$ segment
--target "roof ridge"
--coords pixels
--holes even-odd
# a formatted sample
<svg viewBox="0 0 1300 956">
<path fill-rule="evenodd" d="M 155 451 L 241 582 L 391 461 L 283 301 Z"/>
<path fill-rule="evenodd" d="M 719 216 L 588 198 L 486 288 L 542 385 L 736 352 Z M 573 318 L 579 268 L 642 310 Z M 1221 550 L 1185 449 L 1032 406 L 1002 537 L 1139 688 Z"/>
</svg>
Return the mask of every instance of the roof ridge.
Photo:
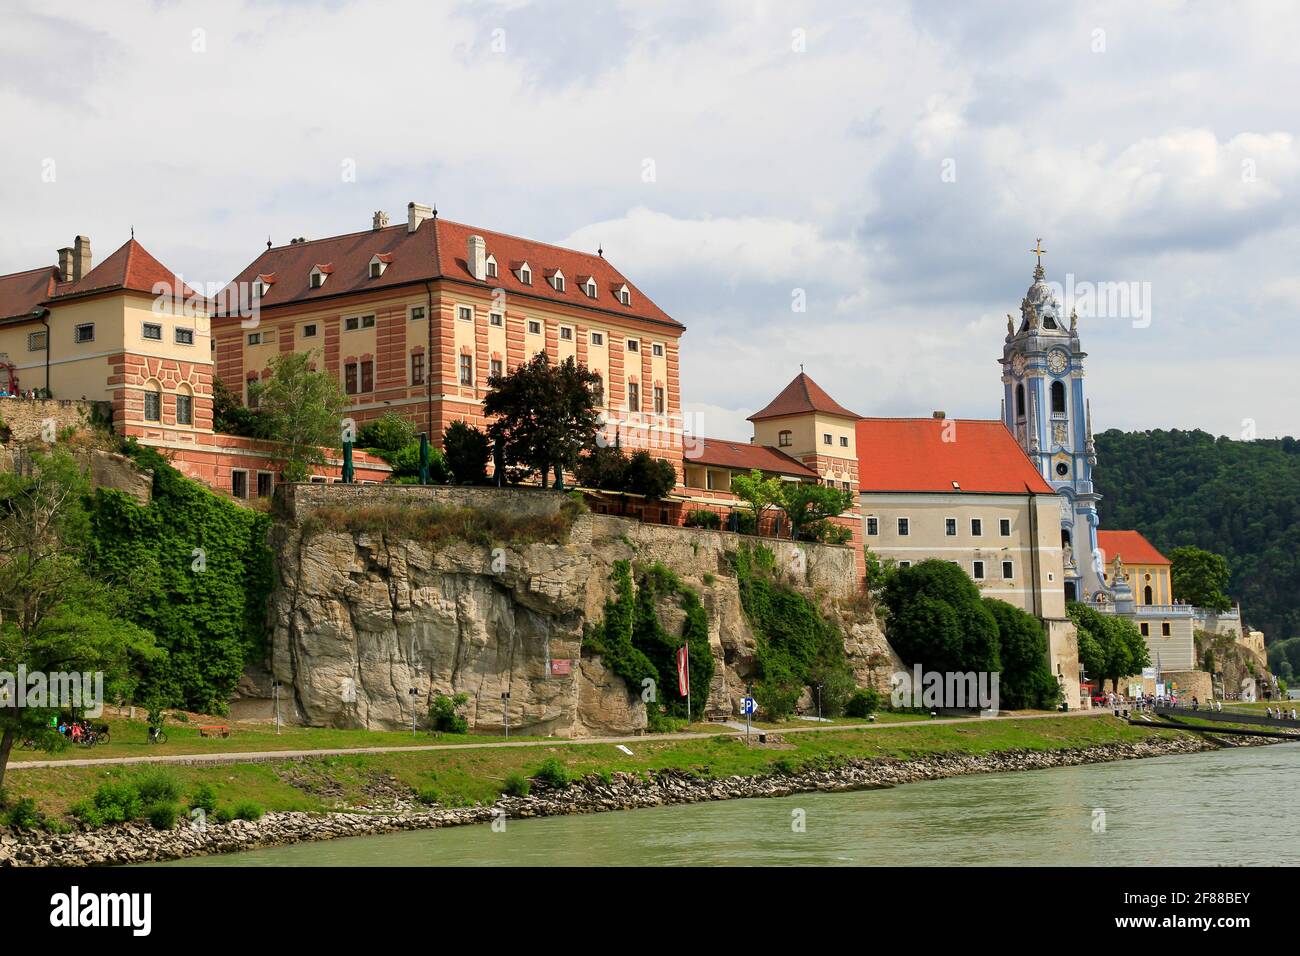
<svg viewBox="0 0 1300 956">
<path fill-rule="evenodd" d="M 57 266 L 51 265 L 47 265 L 0 275 L 0 280 L 15 278 L 21 276 L 31 275 L 50 270 L 56 270 Z"/>
<path fill-rule="evenodd" d="M 486 229 L 466 223 L 448 219 L 439 219 L 447 224 L 473 230 L 491 235 L 495 235 L 557 250 L 571 254 L 601 259 L 613 268 L 612 263 L 602 255 L 596 253 L 586 252 L 557 244 L 528 238 L 524 236 L 491 229 Z M 625 278 L 619 270 L 615 269 L 621 277 Z"/>
<path fill-rule="evenodd" d="M 407 228 L 406 224 L 397 224 L 383 227 L 377 230 L 372 228 L 353 231 L 330 236 L 326 236 L 315 239 L 304 239 L 300 242 L 294 241 L 279 245 L 274 245 L 263 251 L 263 253 L 280 249 L 299 248 L 306 245 L 332 241 L 369 234 Z"/>
</svg>

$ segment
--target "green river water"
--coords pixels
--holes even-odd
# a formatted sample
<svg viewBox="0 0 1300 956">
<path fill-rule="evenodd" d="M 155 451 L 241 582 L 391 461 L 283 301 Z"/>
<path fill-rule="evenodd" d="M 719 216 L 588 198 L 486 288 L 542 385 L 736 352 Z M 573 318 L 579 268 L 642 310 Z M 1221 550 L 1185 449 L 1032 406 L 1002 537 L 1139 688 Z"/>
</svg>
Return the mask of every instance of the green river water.
<svg viewBox="0 0 1300 956">
<path fill-rule="evenodd" d="M 1195 863 L 1205 865 L 1296 864 L 1300 850 L 1300 743 L 910 784 L 892 789 L 731 801 L 507 822 L 504 833 L 482 825 L 298 844 L 167 864 L 196 866 L 793 865 L 1128 865 Z"/>
</svg>

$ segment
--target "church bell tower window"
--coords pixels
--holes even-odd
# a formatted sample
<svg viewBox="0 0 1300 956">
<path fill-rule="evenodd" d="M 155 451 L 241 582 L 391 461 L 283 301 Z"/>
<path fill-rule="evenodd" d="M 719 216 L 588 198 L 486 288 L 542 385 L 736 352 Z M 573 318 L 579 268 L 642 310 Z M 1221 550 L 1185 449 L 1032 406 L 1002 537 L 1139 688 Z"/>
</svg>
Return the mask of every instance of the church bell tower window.
<svg viewBox="0 0 1300 956">
<path fill-rule="evenodd" d="M 1066 395 L 1064 383 L 1060 381 L 1054 381 L 1051 386 L 1051 409 L 1054 416 L 1064 416 L 1066 413 Z"/>
</svg>

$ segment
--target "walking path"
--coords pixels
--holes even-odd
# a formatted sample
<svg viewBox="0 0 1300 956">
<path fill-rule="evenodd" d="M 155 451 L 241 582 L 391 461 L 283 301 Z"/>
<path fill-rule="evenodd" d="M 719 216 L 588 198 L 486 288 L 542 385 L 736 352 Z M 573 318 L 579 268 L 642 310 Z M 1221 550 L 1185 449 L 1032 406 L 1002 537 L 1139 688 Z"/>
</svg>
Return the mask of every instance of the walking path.
<svg viewBox="0 0 1300 956">
<path fill-rule="evenodd" d="M 310 749 L 102 758 L 85 758 L 10 762 L 7 770 L 120 765 L 157 764 L 191 765 L 262 762 L 312 757 L 436 751 L 487 748 L 575 746 L 594 744 L 622 744 L 629 747 L 651 741 L 682 741 L 705 738 L 710 735 L 699 733 L 671 733 L 587 738 L 558 738 L 539 740 L 318 749 Z M 1001 716 L 994 718 L 943 718 L 928 720 L 850 724 L 824 724 L 804 727 L 752 728 L 751 734 L 765 733 L 780 734 L 901 728 L 966 723 L 976 720 L 1022 720 L 1045 719 L 1065 716 L 1078 717 L 1106 716 L 1110 713 L 1102 708 L 1085 711 Z M 739 731 L 727 736 L 744 736 L 744 723 L 726 722 L 728 728 L 739 727 Z"/>
</svg>

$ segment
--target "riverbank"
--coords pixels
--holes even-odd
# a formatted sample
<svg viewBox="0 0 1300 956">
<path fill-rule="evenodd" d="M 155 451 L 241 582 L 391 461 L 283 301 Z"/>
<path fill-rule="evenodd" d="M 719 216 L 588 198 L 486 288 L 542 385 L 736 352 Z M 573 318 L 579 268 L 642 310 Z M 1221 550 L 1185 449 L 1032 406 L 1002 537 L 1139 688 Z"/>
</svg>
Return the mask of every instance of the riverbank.
<svg viewBox="0 0 1300 956">
<path fill-rule="evenodd" d="M 256 822 L 239 820 L 159 831 L 141 823 L 63 834 L 10 832 L 0 835 L 0 866 L 96 866 L 161 861 L 308 841 L 458 826 L 504 820 L 714 801 L 874 788 L 967 775 L 1052 768 L 1222 749 L 1199 735 L 1168 731 L 1146 731 L 1103 719 L 1071 722 L 1069 727 L 995 728 L 979 722 L 967 729 L 932 728 L 937 736 L 959 733 L 967 736 L 965 749 L 942 748 L 927 752 L 924 746 L 938 742 L 917 740 L 911 751 L 853 757 L 826 751 L 803 759 L 798 751 L 828 744 L 823 734 L 797 745 L 776 741 L 764 747 L 747 745 L 734 738 L 714 738 L 712 743 L 738 762 L 759 759 L 747 773 L 718 773 L 720 763 L 672 765 L 683 754 L 659 753 L 655 768 L 633 770 L 595 769 L 563 787 L 547 787 L 535 781 L 530 796 L 502 796 L 463 806 L 423 806 L 390 774 L 386 797 L 370 804 L 323 812 L 290 809 L 270 812 Z M 1040 745 L 1054 733 L 1092 736 L 1095 742 L 1069 747 L 998 745 L 1026 734 L 1041 734 Z M 310 762 L 301 761 L 296 778 L 309 789 L 319 783 Z M 879 748 L 878 734 L 857 734 L 857 744 Z M 575 771 L 589 756 L 569 753 Z M 260 763 L 256 768 L 264 773 L 272 768 Z"/>
</svg>

